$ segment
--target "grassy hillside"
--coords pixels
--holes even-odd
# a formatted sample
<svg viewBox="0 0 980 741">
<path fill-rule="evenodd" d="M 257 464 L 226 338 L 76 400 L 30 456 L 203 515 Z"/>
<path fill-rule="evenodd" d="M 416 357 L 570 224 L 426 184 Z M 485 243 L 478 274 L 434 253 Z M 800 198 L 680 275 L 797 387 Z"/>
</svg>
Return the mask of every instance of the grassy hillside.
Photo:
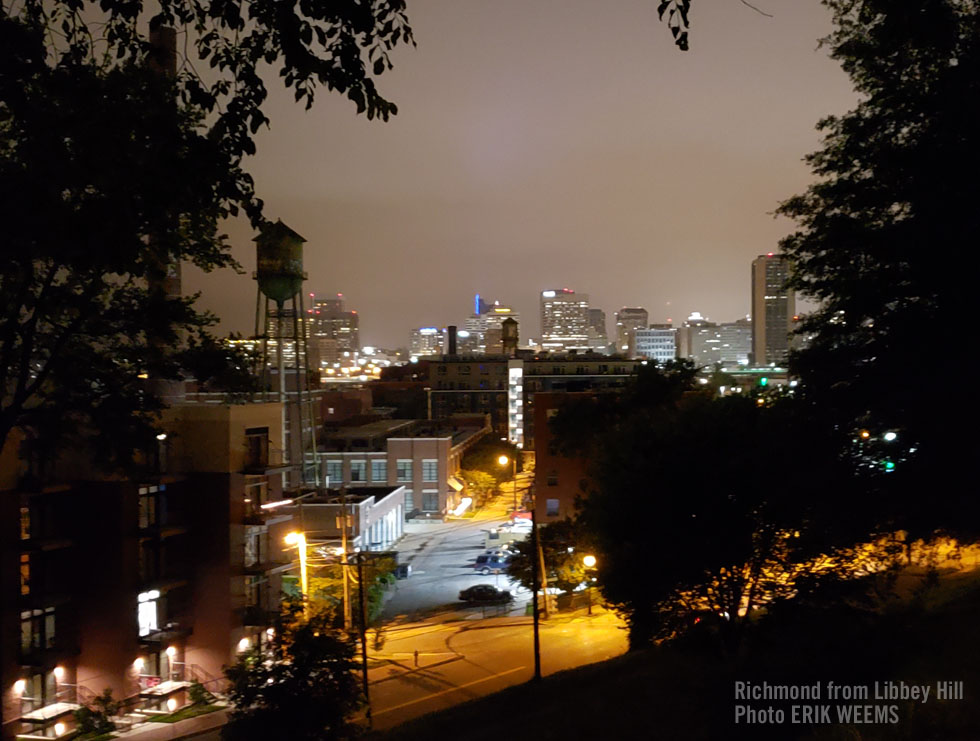
<svg viewBox="0 0 980 741">
<path fill-rule="evenodd" d="M 904 598 L 868 601 L 837 597 L 829 607 L 790 603 L 762 619 L 749 632 L 739 656 L 726 655 L 709 628 L 674 645 L 655 648 L 546 678 L 540 685 L 525 685 L 424 717 L 372 738 L 394 741 L 464 738 L 468 741 L 507 739 L 762 739 L 825 741 L 896 739 L 912 741 L 980 739 L 980 574 L 948 576 L 926 590 L 903 590 Z M 754 709 L 768 705 L 786 711 L 786 722 L 780 725 L 735 725 L 735 681 L 781 684 L 822 684 L 820 701 L 760 701 L 749 703 Z M 895 705 L 889 712 L 896 723 L 848 725 L 837 722 L 836 707 L 831 707 L 833 724 L 791 724 L 791 704 Z M 875 681 L 927 685 L 931 688 L 928 701 L 872 699 L 857 703 L 826 699 L 826 681 L 874 688 Z M 936 701 L 936 681 L 963 680 L 965 700 Z"/>
</svg>

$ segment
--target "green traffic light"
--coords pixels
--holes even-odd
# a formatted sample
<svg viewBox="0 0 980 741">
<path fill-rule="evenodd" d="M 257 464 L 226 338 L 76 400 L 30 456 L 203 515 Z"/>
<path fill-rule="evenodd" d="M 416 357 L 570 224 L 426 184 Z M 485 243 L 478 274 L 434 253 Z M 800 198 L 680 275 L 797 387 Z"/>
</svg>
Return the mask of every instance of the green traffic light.
<svg viewBox="0 0 980 741">
<path fill-rule="evenodd" d="M 890 471 L 894 470 L 895 466 L 895 463 L 889 460 L 885 461 L 884 462 L 884 467 L 886 471 Z"/>
<path fill-rule="evenodd" d="M 768 378 L 766 377 L 761 377 L 759 382 L 761 387 L 762 386 L 767 386 L 768 382 Z"/>
</svg>

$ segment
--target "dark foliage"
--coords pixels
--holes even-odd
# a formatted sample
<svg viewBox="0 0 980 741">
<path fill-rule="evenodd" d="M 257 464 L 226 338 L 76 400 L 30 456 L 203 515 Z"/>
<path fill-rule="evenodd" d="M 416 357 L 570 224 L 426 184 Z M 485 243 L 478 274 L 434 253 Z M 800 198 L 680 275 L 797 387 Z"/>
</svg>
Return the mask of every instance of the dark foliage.
<svg viewBox="0 0 980 741">
<path fill-rule="evenodd" d="M 256 648 L 243 654 L 236 665 L 227 668 L 226 673 L 232 684 L 229 696 L 234 707 L 227 723 L 222 729 L 222 738 L 228 741 L 250 741 L 254 739 L 291 738 L 301 741 L 322 741 L 351 738 L 358 735 L 358 727 L 349 719 L 361 703 L 362 697 L 356 674 L 355 645 L 352 638 L 333 629 L 327 616 L 314 613 L 307 619 L 302 617 L 300 605 L 293 603 L 285 608 L 270 646 L 264 650 Z"/>
<path fill-rule="evenodd" d="M 175 379 L 188 370 L 205 376 L 212 387 L 248 392 L 239 357 L 232 357 L 205 334 L 215 319 L 194 309 L 194 297 L 172 298 L 163 290 L 172 266 L 184 260 L 206 271 L 235 266 L 217 224 L 243 209 L 256 227 L 262 223 L 261 204 L 241 161 L 255 151 L 252 136 L 268 120 L 261 109 L 267 92 L 259 67 L 277 64 L 284 84 L 309 106 L 317 84 L 347 95 L 366 116 L 386 119 L 397 110 L 377 92 L 373 77 L 390 67 L 389 52 L 399 42 L 413 43 L 401 0 L 292 5 L 273 1 L 203 3 L 169 0 L 159 3 L 149 27 L 176 26 L 178 53 L 175 77 L 160 73 L 167 67 L 147 43 L 141 2 L 27 2 L 5 4 L 0 11 L 0 221 L 4 223 L 0 277 L 0 448 L 14 427 L 24 430 L 35 470 L 66 434 L 93 434 L 96 460 L 106 466 L 127 464 L 152 442 L 159 386 L 147 379 Z M 185 338 L 193 338 L 188 353 L 180 353 Z"/>
<path fill-rule="evenodd" d="M 883 531 L 903 529 L 917 536 L 943 531 L 958 535 L 976 536 L 980 505 L 970 488 L 956 482 L 971 454 L 976 404 L 973 392 L 951 396 L 938 393 L 938 385 L 956 383 L 964 371 L 962 322 L 972 308 L 975 257 L 970 248 L 980 230 L 979 192 L 976 175 L 980 162 L 980 6 L 975 2 L 936 0 L 907 4 L 875 0 L 827 0 L 836 29 L 825 41 L 863 98 L 855 110 L 820 121 L 824 147 L 807 159 L 818 181 L 805 192 L 784 203 L 779 212 L 796 220 L 800 229 L 782 241 L 782 249 L 795 263 L 794 288 L 820 300 L 820 308 L 802 323 L 810 345 L 791 360 L 814 406 L 854 442 L 850 454 L 871 473 L 869 487 L 884 504 L 872 526 Z M 897 432 L 897 439 L 885 445 L 884 433 Z"/>
<path fill-rule="evenodd" d="M 623 610 L 631 628 L 631 646 L 638 649 L 654 638 L 674 637 L 699 619 L 725 614 L 722 633 L 729 646 L 739 643 L 745 617 L 752 608 L 794 594 L 796 577 L 806 574 L 810 557 L 854 542 L 865 534 L 839 508 L 848 503 L 853 479 L 849 462 L 839 455 L 832 436 L 810 420 L 808 408 L 790 396 L 773 391 L 764 396 L 744 395 L 715 399 L 709 391 L 694 390 L 691 366 L 683 364 L 661 371 L 648 367 L 622 396 L 603 395 L 562 409 L 552 428 L 568 452 L 579 450 L 590 458 L 594 486 L 582 503 L 581 525 L 596 539 L 599 583 L 605 598 Z"/>
<path fill-rule="evenodd" d="M 583 556 L 592 552 L 593 546 L 588 534 L 580 524 L 572 520 L 563 520 L 538 527 L 538 534 L 543 552 L 548 585 L 566 591 L 572 591 L 588 580 L 592 572 L 583 565 Z M 508 565 L 508 574 L 529 590 L 533 588 L 534 567 L 539 561 L 532 539 L 529 535 L 526 539 L 513 542 L 514 553 Z"/>
<path fill-rule="evenodd" d="M 480 471 L 491 475 L 498 483 L 512 479 L 513 461 L 517 459 L 517 472 L 522 471 L 522 462 L 519 449 L 511 443 L 495 439 L 491 440 L 485 438 L 465 453 L 461 463 L 462 469 Z M 501 455 L 505 455 L 510 462 L 502 467 L 498 462 Z"/>
</svg>

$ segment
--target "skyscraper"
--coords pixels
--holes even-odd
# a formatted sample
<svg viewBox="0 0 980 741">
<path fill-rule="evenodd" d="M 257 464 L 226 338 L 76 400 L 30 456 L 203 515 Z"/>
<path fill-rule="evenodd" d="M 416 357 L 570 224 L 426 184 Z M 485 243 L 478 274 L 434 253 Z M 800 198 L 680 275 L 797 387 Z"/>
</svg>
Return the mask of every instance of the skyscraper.
<svg viewBox="0 0 980 741">
<path fill-rule="evenodd" d="M 677 329 L 668 324 L 659 324 L 644 328 L 633 329 L 633 354 L 638 357 L 654 360 L 657 364 L 663 364 L 673 360 L 677 357 Z"/>
<path fill-rule="evenodd" d="M 606 326 L 606 314 L 602 309 L 594 308 L 589 308 L 589 345 L 590 349 L 598 351 L 605 352 L 609 343 Z"/>
<path fill-rule="evenodd" d="M 560 351 L 574 349 L 589 349 L 589 299 L 587 294 L 578 294 L 570 289 L 564 288 L 542 291 L 540 295 L 541 323 L 542 334 L 541 345 L 545 350 Z"/>
<path fill-rule="evenodd" d="M 631 345 L 632 330 L 647 328 L 649 319 L 647 310 L 643 308 L 632 308 L 624 307 L 616 313 L 616 353 L 632 353 L 634 349 Z"/>
<path fill-rule="evenodd" d="M 721 341 L 720 362 L 726 367 L 732 367 L 748 365 L 750 356 L 752 352 L 752 322 L 745 317 L 734 322 L 722 323 L 718 326 L 719 337 Z"/>
<path fill-rule="evenodd" d="M 699 367 L 711 369 L 717 363 L 721 362 L 722 341 L 718 325 L 695 311 L 683 322 L 679 330 L 678 357 L 691 359 Z"/>
<path fill-rule="evenodd" d="M 313 307 L 309 310 L 312 340 L 311 344 L 317 347 L 321 361 L 335 362 L 346 352 L 353 353 L 360 350 L 359 331 L 359 318 L 357 312 L 345 310 L 344 295 L 339 293 L 334 297 L 313 299 Z"/>
<path fill-rule="evenodd" d="M 789 261 L 784 256 L 769 253 L 757 257 L 752 263 L 752 362 L 756 365 L 785 365 L 790 345 L 790 337 L 795 309 L 795 294 L 787 286 L 790 270 Z"/>
<path fill-rule="evenodd" d="M 424 327 L 411 330 L 410 347 L 410 351 L 413 356 L 421 356 L 442 355 L 445 350 L 445 331 L 436 327 Z"/>
</svg>

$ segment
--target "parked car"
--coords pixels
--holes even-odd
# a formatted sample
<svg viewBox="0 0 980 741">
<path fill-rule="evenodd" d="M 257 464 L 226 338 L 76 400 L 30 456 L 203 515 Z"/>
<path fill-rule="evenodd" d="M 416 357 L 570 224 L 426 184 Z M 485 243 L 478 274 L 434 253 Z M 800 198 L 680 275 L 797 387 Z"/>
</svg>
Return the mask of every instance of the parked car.
<svg viewBox="0 0 980 741">
<path fill-rule="evenodd" d="M 411 575 L 412 569 L 411 564 L 406 563 L 397 565 L 394 573 L 397 579 L 403 579 L 407 578 Z"/>
<path fill-rule="evenodd" d="M 507 590 L 501 590 L 489 584 L 480 584 L 461 591 L 459 594 L 459 600 L 466 602 L 499 603 L 506 603 L 513 600 L 511 593 Z"/>
<path fill-rule="evenodd" d="M 496 555 L 484 554 L 477 557 L 473 567 L 482 574 L 499 573 L 506 570 L 510 560 L 510 555 Z"/>
</svg>

